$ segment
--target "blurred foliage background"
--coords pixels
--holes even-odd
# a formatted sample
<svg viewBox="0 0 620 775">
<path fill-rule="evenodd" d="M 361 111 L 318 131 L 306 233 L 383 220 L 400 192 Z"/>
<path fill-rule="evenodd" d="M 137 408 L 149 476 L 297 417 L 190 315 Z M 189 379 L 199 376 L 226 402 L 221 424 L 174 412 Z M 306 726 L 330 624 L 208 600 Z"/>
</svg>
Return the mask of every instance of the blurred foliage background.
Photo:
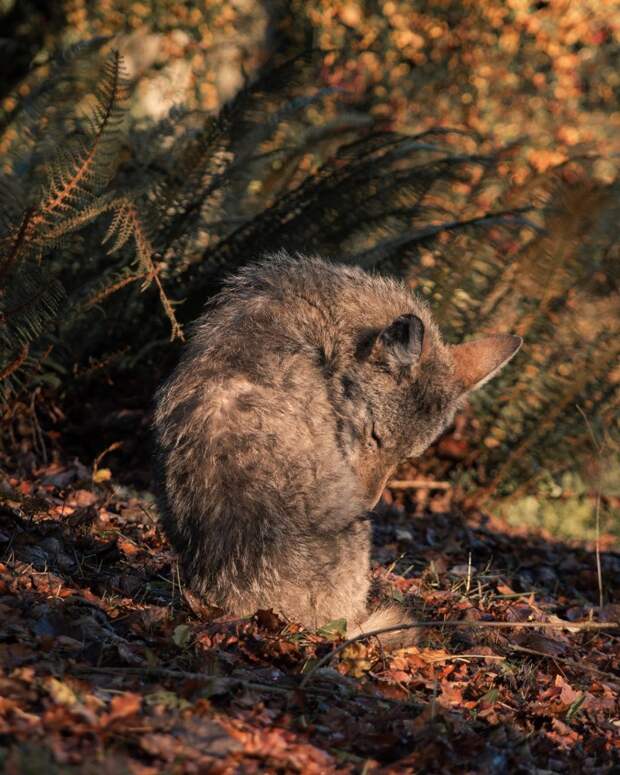
<svg viewBox="0 0 620 775">
<path fill-rule="evenodd" d="M 43 465 L 62 451 L 93 458 L 121 439 L 117 469 L 136 479 L 135 466 L 146 462 L 151 391 L 176 359 L 183 332 L 226 273 L 270 249 L 304 250 L 399 274 L 431 302 L 442 327 L 453 341 L 478 331 L 512 331 L 526 338 L 521 354 L 412 471 L 454 481 L 461 499 L 478 505 L 492 499 L 511 521 L 546 526 L 559 534 L 592 537 L 598 515 L 604 529 L 618 532 L 620 351 L 619 231 L 620 215 L 620 8 L 615 0 L 450 0 L 407 2 L 334 2 L 319 0 L 172 2 L 0 0 L 2 24 L 0 102 L 1 227 L 0 374 L 4 400 L 3 455 L 6 467 Z"/>
</svg>

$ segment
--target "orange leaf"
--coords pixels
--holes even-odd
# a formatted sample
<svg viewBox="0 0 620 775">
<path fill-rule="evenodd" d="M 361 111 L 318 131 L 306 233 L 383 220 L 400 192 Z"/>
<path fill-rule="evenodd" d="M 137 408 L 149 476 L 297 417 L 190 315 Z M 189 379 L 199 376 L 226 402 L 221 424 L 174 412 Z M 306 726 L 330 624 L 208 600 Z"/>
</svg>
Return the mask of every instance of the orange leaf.
<svg viewBox="0 0 620 775">
<path fill-rule="evenodd" d="M 576 691 L 558 674 L 555 679 L 555 686 L 561 689 L 559 700 L 562 704 L 568 706 L 572 705 L 578 698 L 582 696 L 582 693 Z"/>
<path fill-rule="evenodd" d="M 130 692 L 112 698 L 110 705 L 110 711 L 106 718 L 106 724 L 116 720 L 126 718 L 133 715 L 139 711 L 141 707 L 142 699 L 141 695 Z"/>
<path fill-rule="evenodd" d="M 132 542 L 128 540 L 119 540 L 118 545 L 119 549 L 127 556 L 132 556 L 136 555 L 139 551 L 138 547 Z"/>
</svg>

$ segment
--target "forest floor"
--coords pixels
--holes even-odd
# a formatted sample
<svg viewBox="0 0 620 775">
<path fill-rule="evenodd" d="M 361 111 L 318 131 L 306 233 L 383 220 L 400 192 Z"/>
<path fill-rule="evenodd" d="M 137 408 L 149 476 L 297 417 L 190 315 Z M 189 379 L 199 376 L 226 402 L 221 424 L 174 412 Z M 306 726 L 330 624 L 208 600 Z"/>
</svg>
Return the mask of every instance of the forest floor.
<svg viewBox="0 0 620 775">
<path fill-rule="evenodd" d="M 158 527 L 153 497 L 112 481 L 108 468 L 87 468 L 76 460 L 39 467 L 32 475 L 7 477 L 0 492 L 0 769 L 8 775 L 71 773 L 118 773 L 357 772 L 605 773 L 614 770 L 620 738 L 620 629 L 552 629 L 559 622 L 618 622 L 620 606 L 609 602 L 620 588 L 620 555 L 611 552 L 611 538 L 600 537 L 600 560 L 605 606 L 599 607 L 600 584 L 594 547 L 521 531 L 480 513 L 442 512 L 442 492 L 419 513 L 385 502 L 376 523 L 375 574 L 384 594 L 412 602 L 419 619 L 438 623 L 423 630 L 418 647 L 385 654 L 377 642 L 356 642 L 329 658 L 341 640 L 338 623 L 321 634 L 306 632 L 265 610 L 248 620 L 230 620 L 203 605 L 183 588 L 173 556 Z M 516 623 L 513 629 L 484 626 L 491 621 Z M 442 627 L 444 620 L 463 620 L 463 627 Z M 523 628 L 527 622 L 545 623 L 551 627 Z"/>
</svg>

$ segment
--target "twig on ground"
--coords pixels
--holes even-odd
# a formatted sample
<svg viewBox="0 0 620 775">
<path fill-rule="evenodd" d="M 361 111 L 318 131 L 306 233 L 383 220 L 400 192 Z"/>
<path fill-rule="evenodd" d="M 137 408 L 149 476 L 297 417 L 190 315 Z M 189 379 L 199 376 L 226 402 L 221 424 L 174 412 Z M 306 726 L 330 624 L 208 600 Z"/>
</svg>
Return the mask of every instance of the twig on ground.
<svg viewBox="0 0 620 775">
<path fill-rule="evenodd" d="M 582 661 L 579 662 L 570 658 L 547 654 L 545 652 L 521 646 L 517 644 L 511 644 L 511 650 L 515 652 L 520 653 L 543 657 L 565 664 L 570 667 L 583 672 L 588 672 L 597 675 L 618 686 L 620 685 L 618 678 L 614 675 L 601 670 Z"/>
<path fill-rule="evenodd" d="M 466 653 L 425 658 L 425 660 L 431 663 L 440 662 L 445 662 L 458 660 L 477 659 L 488 659 L 500 661 L 505 661 L 506 657 L 502 655 Z"/>
<path fill-rule="evenodd" d="M 593 630 L 607 630 L 619 628 L 620 622 L 508 622 L 486 621 L 449 620 L 445 621 L 427 621 L 408 624 L 396 625 L 371 631 L 354 636 L 340 644 L 320 660 L 305 676 L 299 687 L 304 689 L 316 672 L 338 654 L 351 644 L 358 641 L 379 635 L 411 629 L 434 628 L 474 628 L 478 627 L 500 629 L 523 629 L 532 628 L 555 629 L 566 629 L 574 631 Z"/>
<path fill-rule="evenodd" d="M 452 484 L 449 482 L 429 480 L 393 480 L 388 482 L 386 486 L 389 489 L 423 489 L 425 488 L 439 490 L 448 490 L 452 488 Z"/>
<path fill-rule="evenodd" d="M 280 686 L 269 683 L 250 681 L 232 676 L 215 676 L 203 673 L 156 667 L 135 667 L 115 666 L 105 667 L 97 666 L 80 665 L 71 667 L 71 671 L 80 674 L 86 674 L 90 673 L 99 674 L 147 676 L 206 682 L 212 681 L 222 689 L 232 689 L 238 687 L 279 694 L 290 694 L 300 689 L 301 685 L 285 686 Z M 368 694 L 363 692 L 355 692 L 355 697 L 396 705 L 402 705 L 401 701 L 379 695 Z M 308 694 L 324 697 L 333 697 L 333 692 L 326 689 L 304 689 Z M 337 686 L 342 687 L 344 683 L 338 683 Z"/>
<path fill-rule="evenodd" d="M 230 688 L 239 686 L 250 689 L 268 690 L 275 693 L 285 693 L 293 690 L 297 687 L 285 687 L 267 683 L 255 682 L 233 677 L 211 675 L 203 673 L 149 666 L 141 667 L 109 666 L 109 667 L 81 665 L 71 667 L 71 671 L 79 673 L 112 674 L 146 676 L 165 678 L 171 678 L 183 680 L 196 680 L 206 682 L 212 681 L 222 688 Z"/>
</svg>

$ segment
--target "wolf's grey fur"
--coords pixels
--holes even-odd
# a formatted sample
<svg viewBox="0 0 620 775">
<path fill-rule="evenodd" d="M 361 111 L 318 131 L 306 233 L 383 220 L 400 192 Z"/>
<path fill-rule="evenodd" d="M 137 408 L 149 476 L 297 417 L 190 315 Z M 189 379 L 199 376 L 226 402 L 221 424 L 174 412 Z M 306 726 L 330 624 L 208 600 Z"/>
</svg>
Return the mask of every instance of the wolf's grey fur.
<svg viewBox="0 0 620 775">
<path fill-rule="evenodd" d="M 187 582 L 210 602 L 240 617 L 269 607 L 313 629 L 337 618 L 345 618 L 352 633 L 407 620 L 405 612 L 397 607 L 368 612 L 370 529 L 368 516 L 396 465 L 407 457 L 420 455 L 450 422 L 465 392 L 493 374 L 519 348 L 515 337 L 496 337 L 460 364 L 457 349 L 445 346 L 426 306 L 399 282 L 369 275 L 360 269 L 282 253 L 248 267 L 232 278 L 199 321 L 179 366 L 158 394 L 155 422 L 163 527 L 179 556 Z"/>
</svg>

